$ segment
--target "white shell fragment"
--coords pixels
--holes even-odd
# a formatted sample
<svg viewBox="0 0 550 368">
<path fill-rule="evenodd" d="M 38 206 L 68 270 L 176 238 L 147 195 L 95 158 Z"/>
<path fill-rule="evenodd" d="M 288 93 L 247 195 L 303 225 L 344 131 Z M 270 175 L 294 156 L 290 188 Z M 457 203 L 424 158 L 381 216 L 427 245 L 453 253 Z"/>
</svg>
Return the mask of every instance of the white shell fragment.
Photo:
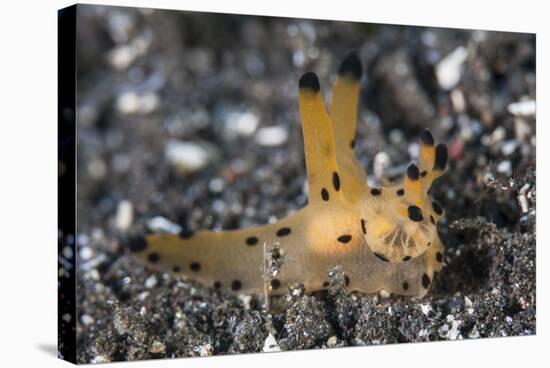
<svg viewBox="0 0 550 368">
<path fill-rule="evenodd" d="M 198 171 L 206 166 L 210 160 L 210 156 L 207 150 L 201 145 L 191 142 L 176 141 L 174 140 L 168 143 L 165 150 L 165 156 L 168 162 L 172 164 L 179 171 L 184 174 L 192 173 Z"/>
<path fill-rule="evenodd" d="M 435 71 L 438 82 L 443 89 L 450 90 L 456 86 L 460 82 L 462 75 L 462 66 L 468 57 L 468 52 L 466 48 L 462 46 L 460 46 L 442 59 L 436 66 Z"/>
<path fill-rule="evenodd" d="M 118 230 L 125 231 L 129 228 L 133 221 L 133 207 L 132 203 L 128 200 L 123 200 L 118 203 L 116 218 L 115 225 Z"/>
<path fill-rule="evenodd" d="M 526 101 L 521 101 L 512 103 L 507 106 L 507 110 L 512 114 L 518 116 L 534 116 L 536 112 L 536 104 L 535 100 L 524 100 Z"/>
<path fill-rule="evenodd" d="M 180 225 L 176 224 L 165 218 L 161 216 L 156 216 L 147 222 L 147 227 L 152 231 L 156 233 L 164 232 L 165 233 L 171 233 L 178 234 L 182 229 Z"/>
<path fill-rule="evenodd" d="M 273 126 L 271 127 L 266 127 L 259 129 L 255 136 L 255 139 L 257 143 L 263 146 L 278 146 L 285 143 L 288 138 L 288 132 L 284 128 L 277 126 Z"/>
<path fill-rule="evenodd" d="M 281 351 L 281 349 L 278 344 L 278 343 L 275 338 L 270 332 L 269 334 L 265 340 L 263 350 L 263 352 L 277 352 Z"/>
</svg>

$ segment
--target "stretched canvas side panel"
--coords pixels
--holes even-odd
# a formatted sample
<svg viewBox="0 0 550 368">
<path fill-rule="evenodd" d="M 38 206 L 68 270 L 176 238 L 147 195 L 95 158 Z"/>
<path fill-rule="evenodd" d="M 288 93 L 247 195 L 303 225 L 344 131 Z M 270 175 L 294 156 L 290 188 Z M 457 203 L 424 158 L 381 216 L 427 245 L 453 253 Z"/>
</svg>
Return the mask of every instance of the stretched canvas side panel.
<svg viewBox="0 0 550 368">
<path fill-rule="evenodd" d="M 75 296 L 76 274 L 76 202 L 75 198 L 76 190 L 75 172 L 76 154 L 76 124 L 75 120 L 76 86 L 75 74 L 76 68 L 75 48 L 76 36 L 76 5 L 59 10 L 58 15 L 58 308 L 58 357 L 76 364 L 76 311 Z"/>
</svg>

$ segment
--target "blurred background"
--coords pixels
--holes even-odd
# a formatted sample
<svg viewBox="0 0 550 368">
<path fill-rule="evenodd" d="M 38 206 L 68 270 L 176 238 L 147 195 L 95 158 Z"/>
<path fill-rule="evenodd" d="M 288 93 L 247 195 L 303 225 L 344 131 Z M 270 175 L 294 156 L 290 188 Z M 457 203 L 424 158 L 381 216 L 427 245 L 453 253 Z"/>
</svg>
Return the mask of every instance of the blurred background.
<svg viewBox="0 0 550 368">
<path fill-rule="evenodd" d="M 150 276 L 125 256 L 117 239 L 129 234 L 156 231 L 178 232 L 182 227 L 197 229 L 230 229 L 272 222 L 307 204 L 302 136 L 298 112 L 298 80 L 305 71 L 316 71 L 327 102 L 339 65 L 350 50 L 358 51 L 365 71 L 362 81 L 356 151 L 373 184 L 403 175 L 407 166 L 418 154 L 418 137 L 423 128 L 431 129 L 436 139 L 449 145 L 448 173 L 434 185 L 433 195 L 447 211 L 438 231 L 447 247 L 446 266 L 428 296 L 442 312 L 427 324 L 434 330 L 423 335 L 411 325 L 407 341 L 535 333 L 535 82 L 535 35 L 528 34 L 206 13 L 79 5 L 77 27 L 78 214 L 80 337 L 83 347 L 79 357 L 83 363 L 97 358 L 98 341 L 119 343 L 101 335 L 100 327 L 110 329 L 113 300 L 120 304 L 152 286 Z M 262 351 L 254 344 L 240 350 L 205 327 L 201 331 L 211 338 L 213 352 Z M 145 349 L 144 355 L 102 354 L 106 361 L 161 356 Z M 155 287 L 174 298 L 173 278 L 155 279 Z M 372 342 L 374 335 L 364 336 L 359 328 L 357 334 L 339 336 L 348 346 L 355 341 Z M 388 329 L 376 338 L 384 342 L 399 342 Z M 461 324 L 445 322 L 446 314 L 453 312 Z M 192 355 L 193 349 L 180 348 L 174 355 Z M 395 324 L 395 316 L 377 315 Z M 201 294 L 213 304 L 210 294 Z"/>
</svg>

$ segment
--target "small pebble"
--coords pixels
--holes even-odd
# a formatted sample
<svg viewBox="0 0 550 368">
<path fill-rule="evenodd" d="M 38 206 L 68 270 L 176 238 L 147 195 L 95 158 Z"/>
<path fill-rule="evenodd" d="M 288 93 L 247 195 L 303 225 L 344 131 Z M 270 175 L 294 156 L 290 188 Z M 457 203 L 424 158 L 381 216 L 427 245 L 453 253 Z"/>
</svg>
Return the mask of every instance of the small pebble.
<svg viewBox="0 0 550 368">
<path fill-rule="evenodd" d="M 529 210 L 528 200 L 526 194 L 530 186 L 527 182 L 519 191 L 518 200 L 519 203 L 523 213 L 527 213 Z"/>
<path fill-rule="evenodd" d="M 444 324 L 438 329 L 438 333 L 441 338 L 448 338 L 449 332 L 449 326 L 448 324 Z"/>
<path fill-rule="evenodd" d="M 421 304 L 420 306 L 422 313 L 428 316 L 432 310 L 432 309 L 431 305 L 427 304 Z"/>
<path fill-rule="evenodd" d="M 224 183 L 223 179 L 219 178 L 214 178 L 210 180 L 208 187 L 210 192 L 215 193 L 220 193 L 223 191 L 224 187 Z"/>
<path fill-rule="evenodd" d="M 144 284 L 146 288 L 150 289 L 156 286 L 157 284 L 157 279 L 155 275 L 152 275 L 146 279 L 145 284 Z"/>
<path fill-rule="evenodd" d="M 98 158 L 89 162 L 87 169 L 90 176 L 94 179 L 98 180 L 104 178 L 107 172 L 107 167 L 104 161 Z"/>
<path fill-rule="evenodd" d="M 468 57 L 468 52 L 466 48 L 462 46 L 460 46 L 440 60 L 435 69 L 436 76 L 440 86 L 445 90 L 449 90 L 455 87 L 460 81 L 462 77 L 462 66 Z"/>
<path fill-rule="evenodd" d="M 452 323 L 451 328 L 448 335 L 449 340 L 454 340 L 462 338 L 459 328 L 460 322 L 456 320 L 453 320 Z"/>
<path fill-rule="evenodd" d="M 380 152 L 378 153 L 377 153 L 374 159 L 373 165 L 373 169 L 374 175 L 378 180 L 382 179 L 386 170 L 391 164 L 391 160 L 388 154 L 384 152 Z"/>
<path fill-rule="evenodd" d="M 250 111 L 244 112 L 233 112 L 228 114 L 226 119 L 225 124 L 226 131 L 230 137 L 233 136 L 242 136 L 246 137 L 252 135 L 256 130 L 259 123 L 259 117 L 254 113 Z"/>
<path fill-rule="evenodd" d="M 119 95 L 116 101 L 116 107 L 119 113 L 126 115 L 131 114 L 147 114 L 152 112 L 156 110 L 160 105 L 160 99 L 158 95 L 154 93 L 150 92 L 142 94 L 130 91 L 131 92 L 126 92 Z"/>
<path fill-rule="evenodd" d="M 419 155 L 420 147 L 418 143 L 414 142 L 415 143 L 411 143 L 408 147 L 408 152 L 411 157 L 418 157 Z"/>
<path fill-rule="evenodd" d="M 465 109 L 466 103 L 464 95 L 460 89 L 453 89 L 450 95 L 451 101 L 453 105 L 454 110 L 458 113 L 462 113 Z"/>
<path fill-rule="evenodd" d="M 93 250 L 89 247 L 83 246 L 85 247 L 80 247 L 79 254 L 81 259 L 85 261 L 86 261 L 92 258 L 94 254 Z"/>
<path fill-rule="evenodd" d="M 137 93 L 133 92 L 126 92 L 120 95 L 119 95 L 116 101 L 116 106 L 118 111 L 123 114 L 129 114 L 137 112 L 139 109 L 140 99 Z"/>
<path fill-rule="evenodd" d="M 279 346 L 277 341 L 274 336 L 270 333 L 269 334 L 265 340 L 263 348 L 263 352 L 278 352 L 282 350 Z"/>
<path fill-rule="evenodd" d="M 379 294 L 382 299 L 388 299 L 391 295 L 392 294 L 388 291 L 384 289 L 383 289 L 379 291 Z"/>
<path fill-rule="evenodd" d="M 121 231 L 126 231 L 131 225 L 133 221 L 133 207 L 132 203 L 128 200 L 123 200 L 119 202 L 117 209 L 116 220 L 115 219 L 116 228 Z"/>
<path fill-rule="evenodd" d="M 167 145 L 165 151 L 165 156 L 168 162 L 174 166 L 178 171 L 185 175 L 186 174 L 197 172 L 206 166 L 210 160 L 210 156 L 207 150 L 201 145 L 192 142 L 174 141 L 170 141 Z"/>
<path fill-rule="evenodd" d="M 492 133 L 490 137 L 490 144 L 495 144 L 500 143 L 504 139 L 506 135 L 506 131 L 503 127 L 499 126 L 499 127 L 495 129 Z"/>
<path fill-rule="evenodd" d="M 153 232 L 157 232 L 172 233 L 177 234 L 182 230 L 181 226 L 161 216 L 157 216 L 147 221 L 147 227 Z"/>
<path fill-rule="evenodd" d="M 519 141 L 528 141 L 529 138 L 535 138 L 535 134 L 532 134 L 532 130 L 531 125 L 526 120 L 521 117 L 516 117 L 514 121 L 514 127 L 515 135 Z"/>
<path fill-rule="evenodd" d="M 87 314 L 83 314 L 81 317 L 81 322 L 86 326 L 88 326 L 94 323 L 95 321 L 93 317 Z"/>
<path fill-rule="evenodd" d="M 165 344 L 159 341 L 154 341 L 149 348 L 149 352 L 152 353 L 156 354 L 159 353 L 164 352 L 166 348 Z"/>
<path fill-rule="evenodd" d="M 110 50 L 107 54 L 107 60 L 114 69 L 120 71 L 126 70 L 136 59 L 147 51 L 152 39 L 151 33 L 144 33 L 134 39 L 129 43 L 118 46 Z"/>
<path fill-rule="evenodd" d="M 72 259 L 74 255 L 74 253 L 72 247 L 68 246 L 65 246 L 63 249 L 63 256 L 67 259 Z"/>
<path fill-rule="evenodd" d="M 509 104 L 507 108 L 510 113 L 517 116 L 534 116 L 536 113 L 536 100 L 526 100 L 522 101 L 516 102 Z"/>
<path fill-rule="evenodd" d="M 475 325 L 469 333 L 468 332 L 468 337 L 474 339 L 481 337 L 480 336 L 480 334 L 476 326 Z"/>
<path fill-rule="evenodd" d="M 199 346 L 198 351 L 199 355 L 202 357 L 208 356 L 212 356 L 213 354 L 213 349 L 211 344 L 207 343 L 207 344 Z"/>
<path fill-rule="evenodd" d="M 258 144 L 262 146 L 270 147 L 282 145 L 286 142 L 288 138 L 288 134 L 287 130 L 282 127 L 278 126 L 268 127 L 260 128 L 255 135 L 255 139 Z"/>
<path fill-rule="evenodd" d="M 511 175 L 512 171 L 512 165 L 510 161 L 506 160 L 505 161 L 501 161 L 497 166 L 497 171 L 504 174 Z"/>
</svg>

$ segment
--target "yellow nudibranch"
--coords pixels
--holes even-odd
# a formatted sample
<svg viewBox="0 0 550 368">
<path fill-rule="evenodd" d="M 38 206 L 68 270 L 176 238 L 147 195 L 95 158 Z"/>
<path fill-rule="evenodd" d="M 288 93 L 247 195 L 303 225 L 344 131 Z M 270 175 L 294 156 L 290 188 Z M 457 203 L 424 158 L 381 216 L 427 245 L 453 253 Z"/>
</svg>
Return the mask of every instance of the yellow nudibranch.
<svg viewBox="0 0 550 368">
<path fill-rule="evenodd" d="M 306 73 L 299 79 L 299 106 L 303 130 L 309 197 L 307 206 L 275 223 L 238 230 L 224 231 L 183 231 L 179 234 L 158 234 L 130 239 L 129 248 L 154 269 L 182 274 L 210 286 L 242 293 L 267 292 L 272 295 L 285 293 L 290 283 L 302 283 L 308 293 L 328 287 L 328 271 L 339 264 L 345 273 L 349 290 L 371 293 L 383 290 L 402 295 L 421 297 L 426 294 L 432 282 L 434 273 L 442 269 L 444 248 L 437 233 L 436 225 L 443 213 L 439 204 L 430 198 L 428 192 L 434 180 L 443 174 L 447 159 L 447 149 L 443 144 L 435 145 L 432 134 L 426 129 L 420 136 L 419 164 L 410 164 L 403 180 L 397 184 L 380 187 L 369 187 L 365 170 L 354 157 L 354 148 L 359 91 L 362 68 L 358 55 L 352 51 L 342 63 L 332 93 L 329 115 L 325 107 L 317 76 L 311 72 Z M 266 261 L 274 251 L 279 264 L 266 279 Z"/>
</svg>

